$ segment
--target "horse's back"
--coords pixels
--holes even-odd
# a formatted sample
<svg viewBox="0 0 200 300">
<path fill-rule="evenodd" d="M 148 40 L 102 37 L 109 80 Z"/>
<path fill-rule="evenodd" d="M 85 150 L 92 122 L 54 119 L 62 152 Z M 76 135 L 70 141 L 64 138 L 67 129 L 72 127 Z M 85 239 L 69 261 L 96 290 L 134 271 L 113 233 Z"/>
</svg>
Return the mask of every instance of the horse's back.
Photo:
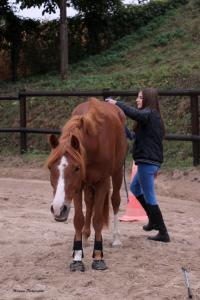
<svg viewBox="0 0 200 300">
<path fill-rule="evenodd" d="M 76 107 L 71 116 L 78 115 L 83 116 L 84 132 L 85 132 L 84 137 L 86 147 L 90 153 L 90 157 L 95 167 L 95 162 L 99 164 L 103 164 L 107 166 L 109 170 L 113 171 L 119 169 L 122 165 L 125 157 L 127 146 L 126 138 L 125 133 L 125 122 L 126 118 L 122 110 L 118 107 L 110 104 L 103 101 L 100 101 L 92 97 L 89 101 L 82 103 Z"/>
<path fill-rule="evenodd" d="M 125 122 L 126 118 L 124 113 L 123 112 L 118 106 L 112 105 L 104 101 L 101 101 L 95 98 L 89 98 L 88 101 L 84 102 L 80 104 L 73 110 L 72 115 L 72 116 L 76 115 L 80 115 L 85 116 L 90 110 L 95 113 L 93 114 L 98 114 L 105 120 L 112 120 L 115 122 L 119 122 L 123 124 L 125 124 Z"/>
</svg>

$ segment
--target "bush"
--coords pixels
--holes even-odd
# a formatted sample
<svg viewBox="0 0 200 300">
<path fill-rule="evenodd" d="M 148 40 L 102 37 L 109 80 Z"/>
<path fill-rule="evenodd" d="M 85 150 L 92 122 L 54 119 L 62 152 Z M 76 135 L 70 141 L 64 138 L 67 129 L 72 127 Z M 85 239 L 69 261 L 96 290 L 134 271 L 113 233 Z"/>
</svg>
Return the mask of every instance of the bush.
<svg viewBox="0 0 200 300">
<path fill-rule="evenodd" d="M 196 7 L 200 7 L 200 0 L 193 0 L 194 4 Z"/>
<path fill-rule="evenodd" d="M 173 32 L 167 32 L 161 33 L 155 37 L 153 42 L 152 42 L 151 46 L 157 47 L 161 47 L 165 46 L 172 41 L 178 38 L 180 38 L 184 36 L 185 32 L 181 29 L 178 29 Z"/>
</svg>

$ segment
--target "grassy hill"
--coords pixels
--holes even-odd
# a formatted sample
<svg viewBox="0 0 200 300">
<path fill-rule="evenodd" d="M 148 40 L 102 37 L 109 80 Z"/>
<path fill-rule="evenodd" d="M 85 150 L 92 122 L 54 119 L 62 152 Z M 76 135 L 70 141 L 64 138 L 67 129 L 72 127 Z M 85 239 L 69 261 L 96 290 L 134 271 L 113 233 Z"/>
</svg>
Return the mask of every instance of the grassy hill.
<svg viewBox="0 0 200 300">
<path fill-rule="evenodd" d="M 200 88 L 200 19 L 199 17 L 200 9 L 195 6 L 195 0 L 191 0 L 188 4 L 177 9 L 169 11 L 165 16 L 157 18 L 153 21 L 139 30 L 115 43 L 111 48 L 100 55 L 96 55 L 78 63 L 70 66 L 70 76 L 69 80 L 65 82 L 61 82 L 58 74 L 49 74 L 21 80 L 15 84 L 0 82 L 1 95 L 9 94 L 13 95 L 21 89 L 36 90 L 92 90 L 105 88 L 109 88 L 113 90 L 123 90 L 140 89 L 144 87 L 154 86 L 160 89 L 183 88 Z M 28 127 L 46 127 L 57 128 L 62 126 L 65 122 L 74 106 L 83 99 L 74 98 L 65 100 L 45 101 L 42 99 L 31 98 L 28 102 Z M 166 126 L 167 132 L 172 133 L 183 134 L 190 133 L 190 128 L 189 99 L 185 98 L 178 99 L 170 97 L 161 102 L 162 110 Z M 192 166 L 192 148 L 190 142 L 165 142 L 165 155 L 166 159 L 165 166 Z M 18 126 L 18 105 L 15 103 L 0 103 L 0 127 L 4 127 Z M 48 150 L 45 136 L 37 135 L 30 135 L 29 148 L 35 151 L 37 149 L 44 151 Z M 9 148 L 10 141 L 18 146 L 18 134 L 6 135 L 1 135 L 1 141 L 2 149 Z M 129 99 L 130 103 L 134 103 L 135 99 Z"/>
</svg>

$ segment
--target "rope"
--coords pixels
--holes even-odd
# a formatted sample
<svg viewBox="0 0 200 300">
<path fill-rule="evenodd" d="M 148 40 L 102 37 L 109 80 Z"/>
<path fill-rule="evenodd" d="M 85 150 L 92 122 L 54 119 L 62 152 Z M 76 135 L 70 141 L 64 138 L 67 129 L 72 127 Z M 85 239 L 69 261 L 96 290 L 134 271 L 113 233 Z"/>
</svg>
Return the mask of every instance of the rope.
<svg viewBox="0 0 200 300">
<path fill-rule="evenodd" d="M 123 173 L 124 183 L 127 199 L 127 204 L 129 202 L 128 193 L 128 191 L 126 179 L 126 171 L 125 173 L 126 169 L 126 156 L 124 161 L 123 168 Z"/>
</svg>

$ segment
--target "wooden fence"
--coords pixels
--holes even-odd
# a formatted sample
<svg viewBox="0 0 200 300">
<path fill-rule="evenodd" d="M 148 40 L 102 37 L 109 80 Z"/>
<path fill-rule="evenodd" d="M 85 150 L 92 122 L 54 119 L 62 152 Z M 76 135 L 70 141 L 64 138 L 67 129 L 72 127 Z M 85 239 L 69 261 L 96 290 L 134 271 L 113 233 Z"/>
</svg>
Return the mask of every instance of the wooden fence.
<svg viewBox="0 0 200 300">
<path fill-rule="evenodd" d="M 80 96 L 85 97 L 93 96 L 107 98 L 105 97 L 112 96 L 114 97 L 119 96 L 136 96 L 139 91 L 113 91 L 108 89 L 104 89 L 100 91 L 82 91 L 60 92 L 54 92 L 50 91 L 46 92 L 36 91 L 38 92 L 30 91 L 22 91 L 18 93 L 18 96 L 14 97 L 0 96 L 0 101 L 11 101 L 15 100 L 19 101 L 20 109 L 20 127 L 16 128 L 0 128 L 0 132 L 20 132 L 20 149 L 21 155 L 27 151 L 27 134 L 30 133 L 48 134 L 51 133 L 59 134 L 60 130 L 56 129 L 44 128 L 27 128 L 27 120 L 26 103 L 30 97 L 43 97 L 47 96 L 52 98 Z M 191 141 L 193 148 L 193 165 L 196 166 L 200 164 L 200 131 L 199 116 L 200 118 L 199 109 L 199 100 L 200 90 L 181 90 L 159 91 L 159 95 L 162 97 L 167 96 L 188 96 L 190 99 L 191 123 L 191 128 L 192 130 L 191 135 L 180 135 L 170 134 L 166 135 L 166 140 L 187 141 Z"/>
</svg>

